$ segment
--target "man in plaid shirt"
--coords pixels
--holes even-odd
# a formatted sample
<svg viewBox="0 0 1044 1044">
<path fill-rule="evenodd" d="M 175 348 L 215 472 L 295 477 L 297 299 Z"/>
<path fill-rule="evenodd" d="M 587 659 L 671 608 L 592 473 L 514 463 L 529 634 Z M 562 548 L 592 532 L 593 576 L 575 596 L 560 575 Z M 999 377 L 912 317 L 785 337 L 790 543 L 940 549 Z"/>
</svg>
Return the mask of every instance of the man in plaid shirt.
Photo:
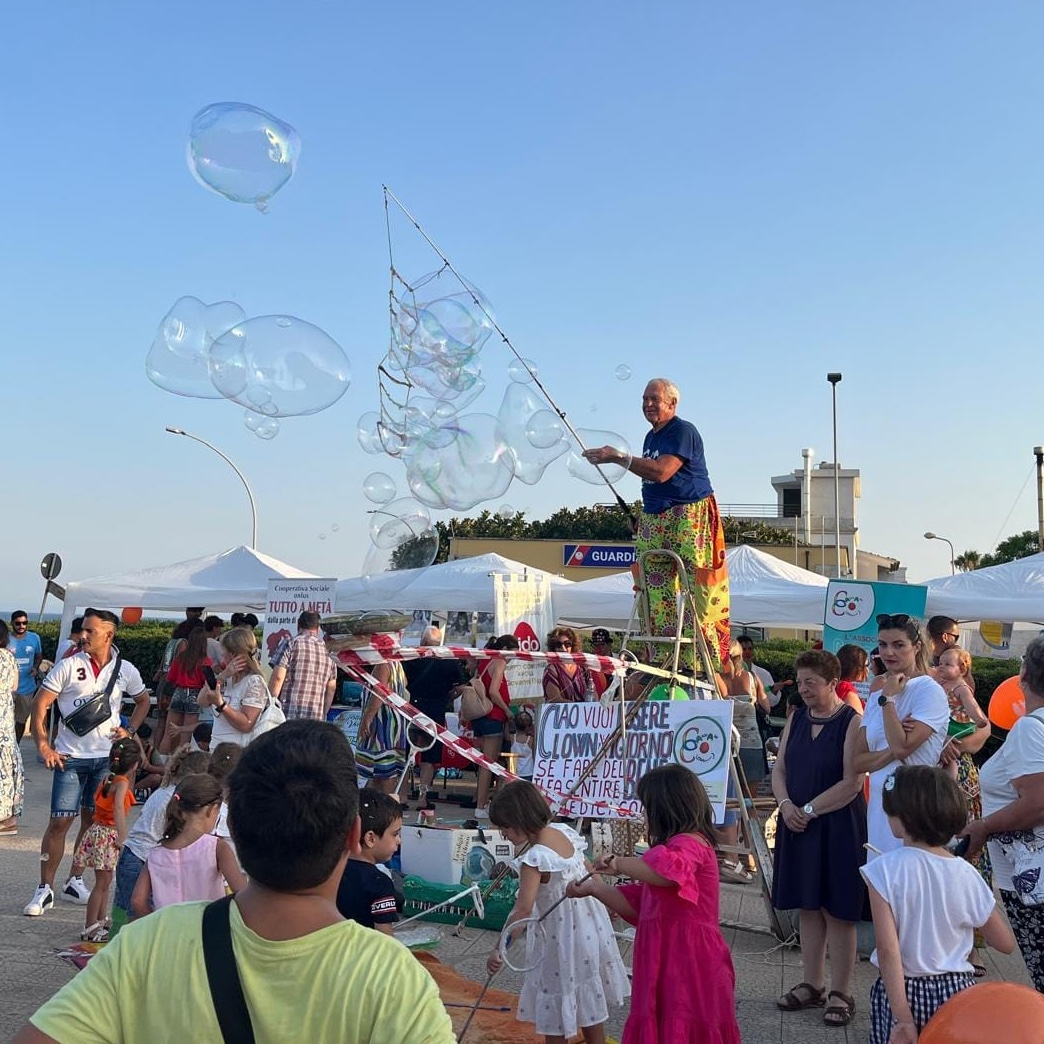
<svg viewBox="0 0 1044 1044">
<path fill-rule="evenodd" d="M 298 619 L 298 634 L 287 646 L 273 671 L 269 685 L 272 696 L 280 699 L 287 719 L 302 718 L 325 720 L 336 691 L 337 671 L 326 650 L 320 631 L 320 615 L 313 611 L 304 611 Z"/>
</svg>

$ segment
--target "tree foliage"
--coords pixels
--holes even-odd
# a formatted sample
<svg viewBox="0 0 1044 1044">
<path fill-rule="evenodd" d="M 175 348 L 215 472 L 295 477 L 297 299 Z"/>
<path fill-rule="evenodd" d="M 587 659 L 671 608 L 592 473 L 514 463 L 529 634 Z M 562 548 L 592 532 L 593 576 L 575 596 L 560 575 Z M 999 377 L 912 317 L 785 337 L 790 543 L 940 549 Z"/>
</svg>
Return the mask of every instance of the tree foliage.
<svg viewBox="0 0 1044 1044">
<path fill-rule="evenodd" d="M 974 550 L 965 551 L 954 559 L 955 566 L 962 571 L 968 571 L 1014 561 L 1040 552 L 1039 535 L 1036 530 L 1027 530 L 1007 538 L 999 543 L 994 552 L 983 554 Z"/>
</svg>

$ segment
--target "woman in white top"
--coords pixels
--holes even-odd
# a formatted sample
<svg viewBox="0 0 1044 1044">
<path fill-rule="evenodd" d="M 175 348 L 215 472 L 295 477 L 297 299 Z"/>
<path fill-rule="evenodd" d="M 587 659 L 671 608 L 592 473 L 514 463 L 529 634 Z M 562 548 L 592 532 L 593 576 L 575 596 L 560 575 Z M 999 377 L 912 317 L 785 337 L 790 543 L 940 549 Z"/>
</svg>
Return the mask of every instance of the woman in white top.
<svg viewBox="0 0 1044 1044">
<path fill-rule="evenodd" d="M 757 720 L 756 706 L 761 708 L 767 715 L 771 712 L 771 704 L 760 679 L 745 667 L 742 647 L 738 641 L 732 641 L 730 648 L 729 662 L 724 665 L 715 678 L 720 697 L 733 700 L 733 724 L 740 736 L 740 758 L 748 786 L 752 793 L 768 771 L 763 742 Z"/>
<path fill-rule="evenodd" d="M 1026 714 L 1015 723 L 1002 746 L 979 771 L 983 818 L 969 822 L 963 833 L 971 838 L 966 858 L 973 859 L 988 838 L 994 883 L 998 890 L 1035 989 L 1044 994 L 1044 905 L 1026 906 L 1020 900 L 1014 884 L 1012 859 L 991 836 L 1023 831 L 1035 831 L 1038 844 L 1044 843 L 1044 638 L 1036 638 L 1027 647 L 1020 675 L 1020 683 L 1025 700 Z"/>
<path fill-rule="evenodd" d="M 917 620 L 906 614 L 877 615 L 879 655 L 887 670 L 881 688 L 867 703 L 856 747 L 854 762 L 855 771 L 870 773 L 870 791 L 867 809 L 868 859 L 900 847 L 902 843 L 892 832 L 882 808 L 882 790 L 885 779 L 900 765 L 937 765 L 949 725 L 949 708 L 945 692 L 929 674 L 928 644 Z"/>
<path fill-rule="evenodd" d="M 250 742 L 252 732 L 270 697 L 268 690 L 254 655 L 257 645 L 253 631 L 245 627 L 235 627 L 225 633 L 221 640 L 227 658 L 225 667 L 219 675 L 217 691 L 204 686 L 197 699 L 198 704 L 213 706 L 215 715 L 211 743 L 212 748 L 225 741 L 244 746 Z"/>
</svg>

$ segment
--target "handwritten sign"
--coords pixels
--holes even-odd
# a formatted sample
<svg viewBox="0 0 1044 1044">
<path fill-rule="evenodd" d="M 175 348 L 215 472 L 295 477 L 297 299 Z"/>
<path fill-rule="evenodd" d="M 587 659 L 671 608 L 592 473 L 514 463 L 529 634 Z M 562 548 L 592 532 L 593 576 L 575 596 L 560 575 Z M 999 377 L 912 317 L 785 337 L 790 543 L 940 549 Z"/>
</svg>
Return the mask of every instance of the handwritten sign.
<svg viewBox="0 0 1044 1044">
<path fill-rule="evenodd" d="M 718 821 L 723 818 L 728 778 L 732 715 L 731 700 L 701 700 L 652 702 L 644 704 L 608 753 L 579 787 L 568 809 L 571 815 L 599 818 L 620 818 L 610 806 L 636 814 L 642 810 L 636 791 L 638 780 L 651 769 L 666 764 L 679 764 L 694 772 L 704 785 Z M 534 782 L 551 796 L 566 794 L 591 765 L 596 756 L 619 725 L 620 705 L 582 704 L 546 704 L 540 711 L 537 732 Z"/>
</svg>

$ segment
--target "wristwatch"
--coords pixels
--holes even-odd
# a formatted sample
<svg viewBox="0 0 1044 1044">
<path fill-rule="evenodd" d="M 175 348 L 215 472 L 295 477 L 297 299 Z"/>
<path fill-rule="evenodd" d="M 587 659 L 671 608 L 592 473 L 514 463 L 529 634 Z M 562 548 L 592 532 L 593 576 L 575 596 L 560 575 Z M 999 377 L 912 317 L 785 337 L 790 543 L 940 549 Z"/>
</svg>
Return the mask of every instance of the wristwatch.
<svg viewBox="0 0 1044 1044">
<path fill-rule="evenodd" d="M 818 813 L 816 813 L 811 802 L 804 805 L 802 810 L 805 815 L 815 818 L 818 817 Z"/>
<path fill-rule="evenodd" d="M 228 705 L 227 702 L 223 702 L 219 705 L 215 705 L 214 709 L 215 713 L 219 715 L 223 714 L 226 709 Z"/>
<path fill-rule="evenodd" d="M 882 693 L 878 697 L 878 705 L 884 708 L 890 701 L 888 697 Z"/>
</svg>

